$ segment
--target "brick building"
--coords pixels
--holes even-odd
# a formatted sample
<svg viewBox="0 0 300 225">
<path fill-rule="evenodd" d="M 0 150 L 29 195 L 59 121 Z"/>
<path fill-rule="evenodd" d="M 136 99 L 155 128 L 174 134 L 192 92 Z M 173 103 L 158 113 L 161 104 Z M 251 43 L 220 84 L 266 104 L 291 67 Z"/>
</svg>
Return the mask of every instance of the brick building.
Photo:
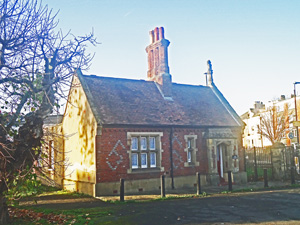
<svg viewBox="0 0 300 225">
<path fill-rule="evenodd" d="M 246 182 L 246 175 L 244 171 L 241 138 L 243 123 L 213 82 L 213 71 L 210 61 L 208 61 L 207 81 L 206 86 L 178 84 L 172 82 L 168 64 L 168 47 L 170 42 L 164 37 L 164 29 L 160 27 L 150 31 L 151 43 L 146 49 L 148 56 L 148 67 L 147 80 L 137 80 L 95 76 L 91 75 L 83 75 L 80 70 L 74 75 L 63 120 L 61 126 L 61 131 L 64 136 L 63 146 L 64 158 L 67 164 L 63 177 L 62 185 L 66 188 L 88 193 L 96 196 L 118 194 L 120 177 L 125 179 L 125 193 L 159 191 L 160 186 L 159 175 L 166 174 L 166 188 L 181 188 L 194 186 L 196 182 L 195 176 L 196 172 L 201 172 L 202 185 L 211 184 L 215 185 L 227 180 L 227 171 L 232 170 L 234 182 Z"/>
</svg>

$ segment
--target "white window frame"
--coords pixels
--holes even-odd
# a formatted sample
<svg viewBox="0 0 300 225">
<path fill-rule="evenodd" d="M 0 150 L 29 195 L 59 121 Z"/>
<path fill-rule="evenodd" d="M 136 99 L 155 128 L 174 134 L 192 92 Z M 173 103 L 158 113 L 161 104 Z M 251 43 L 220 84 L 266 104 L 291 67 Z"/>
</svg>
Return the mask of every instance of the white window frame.
<svg viewBox="0 0 300 225">
<path fill-rule="evenodd" d="M 161 166 L 161 160 L 163 151 L 162 146 L 161 139 L 163 135 L 163 132 L 127 132 L 127 137 L 129 148 L 127 152 L 129 155 L 129 169 L 127 169 L 127 173 L 138 173 L 151 172 L 155 171 L 164 172 L 164 167 Z M 137 166 L 132 166 L 133 154 L 137 154 Z M 138 149 L 136 149 L 132 146 L 134 137 L 136 142 L 138 142 Z M 142 154 L 146 154 L 146 164 L 145 161 L 142 165 L 142 158 Z M 154 162 L 153 160 L 152 156 L 155 156 Z M 143 141 L 145 144 L 141 145 Z M 150 141 L 151 142 L 151 149 L 150 146 Z M 155 153 L 154 155 L 151 153 Z M 154 140 L 154 145 L 153 143 Z"/>
<path fill-rule="evenodd" d="M 156 148 L 156 138 L 154 137 L 149 137 L 149 149 L 151 150 L 155 150 Z M 154 145 L 154 147 L 152 146 L 151 145 L 152 142 Z M 154 142 L 151 141 L 154 140 Z"/>
<path fill-rule="evenodd" d="M 188 163 L 192 163 L 192 151 L 189 150 L 188 153 L 187 161 Z"/>
<path fill-rule="evenodd" d="M 184 137 L 186 144 L 186 148 L 183 150 L 186 152 L 187 156 L 186 161 L 184 164 L 185 167 L 189 167 L 198 166 L 200 165 L 199 161 L 197 161 L 197 154 L 198 150 L 196 145 L 197 141 L 197 135 L 184 135 Z"/>
<path fill-rule="evenodd" d="M 188 139 L 187 143 L 188 147 L 187 145 L 188 149 L 191 149 L 193 146 L 192 141 L 193 143 L 193 139 L 189 138 Z"/>
<path fill-rule="evenodd" d="M 139 154 L 141 155 L 141 168 L 148 168 L 148 161 L 147 163 L 148 157 L 147 158 L 148 154 L 149 153 L 143 153 Z M 145 164 L 143 164 L 143 156 L 145 156 Z"/>
<path fill-rule="evenodd" d="M 140 137 L 140 149 L 143 150 L 147 150 L 147 137 Z"/>
<path fill-rule="evenodd" d="M 155 168 L 156 166 L 156 159 L 157 153 L 155 152 L 150 152 L 150 168 Z M 151 162 L 152 156 L 154 153 L 154 164 L 151 163 L 152 161 Z"/>
<path fill-rule="evenodd" d="M 138 138 L 136 137 L 132 137 L 131 140 L 131 150 L 136 151 L 134 150 L 138 150 Z M 136 140 L 136 142 L 132 141 L 135 140 Z M 135 145 L 132 144 L 135 143 Z"/>
<path fill-rule="evenodd" d="M 135 169 L 139 167 L 139 162 L 138 164 L 139 160 L 139 156 L 138 158 L 139 154 L 137 153 L 132 153 L 131 157 L 131 168 Z M 133 159 L 132 161 L 133 156 L 132 158 L 133 155 L 136 155 L 136 165 L 133 165 Z"/>
</svg>

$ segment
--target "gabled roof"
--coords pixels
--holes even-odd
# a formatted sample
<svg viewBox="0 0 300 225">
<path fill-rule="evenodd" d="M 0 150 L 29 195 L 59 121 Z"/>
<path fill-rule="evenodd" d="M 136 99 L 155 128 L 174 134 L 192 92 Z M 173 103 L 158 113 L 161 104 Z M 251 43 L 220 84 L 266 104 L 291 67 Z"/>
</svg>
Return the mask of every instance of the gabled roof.
<svg viewBox="0 0 300 225">
<path fill-rule="evenodd" d="M 226 100 L 224 101 L 218 90 L 211 87 L 180 84 L 172 83 L 172 100 L 168 100 L 164 99 L 154 81 L 137 80 L 106 77 L 82 75 L 80 70 L 77 73 L 97 121 L 101 125 L 146 125 L 157 126 L 161 125 L 184 126 L 200 126 L 215 127 L 242 126 L 242 122 Z"/>
</svg>

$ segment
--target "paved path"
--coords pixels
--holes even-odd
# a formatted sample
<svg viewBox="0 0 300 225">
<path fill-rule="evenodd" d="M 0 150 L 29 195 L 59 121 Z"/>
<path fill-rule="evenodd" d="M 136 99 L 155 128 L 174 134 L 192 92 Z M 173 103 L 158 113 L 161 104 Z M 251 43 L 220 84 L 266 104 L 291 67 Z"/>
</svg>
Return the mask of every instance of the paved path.
<svg viewBox="0 0 300 225">
<path fill-rule="evenodd" d="M 156 202 L 152 202 L 141 204 L 129 204 L 122 214 L 126 215 L 130 214 L 134 219 L 131 221 L 139 221 L 135 224 L 143 225 L 158 224 L 199 224 L 203 223 L 214 224 L 220 224 L 225 223 L 230 224 L 234 223 L 238 224 L 247 223 L 265 223 L 270 224 L 274 223 L 283 224 L 290 222 L 292 224 L 300 224 L 300 189 L 291 189 L 289 190 L 268 191 L 245 194 L 247 193 L 232 194 L 198 199 L 184 199 Z"/>
<path fill-rule="evenodd" d="M 271 190 L 263 190 L 254 192 L 226 194 L 217 194 L 209 197 L 201 198 L 182 199 L 159 201 L 154 201 L 137 203 L 115 204 L 107 203 L 97 199 L 89 198 L 78 200 L 67 199 L 60 202 L 52 198 L 52 202 L 48 202 L 41 199 L 35 207 L 42 207 L 59 209 L 74 208 L 87 208 L 100 207 L 99 210 L 112 209 L 113 213 L 110 217 L 101 218 L 97 221 L 100 225 L 104 221 L 127 221 L 123 224 L 152 225 L 192 224 L 254 224 L 258 223 L 265 224 L 300 224 L 300 188 L 289 188 L 291 189 Z"/>
</svg>

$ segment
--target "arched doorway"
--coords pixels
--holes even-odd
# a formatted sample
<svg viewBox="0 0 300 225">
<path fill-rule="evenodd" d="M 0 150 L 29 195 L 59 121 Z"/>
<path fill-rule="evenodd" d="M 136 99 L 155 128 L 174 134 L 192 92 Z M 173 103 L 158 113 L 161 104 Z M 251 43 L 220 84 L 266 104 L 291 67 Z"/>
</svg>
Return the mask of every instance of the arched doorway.
<svg viewBox="0 0 300 225">
<path fill-rule="evenodd" d="M 217 146 L 217 170 L 221 181 L 225 181 L 224 176 L 225 171 L 226 167 L 225 162 L 227 155 L 227 145 L 223 142 L 218 145 Z"/>
</svg>

